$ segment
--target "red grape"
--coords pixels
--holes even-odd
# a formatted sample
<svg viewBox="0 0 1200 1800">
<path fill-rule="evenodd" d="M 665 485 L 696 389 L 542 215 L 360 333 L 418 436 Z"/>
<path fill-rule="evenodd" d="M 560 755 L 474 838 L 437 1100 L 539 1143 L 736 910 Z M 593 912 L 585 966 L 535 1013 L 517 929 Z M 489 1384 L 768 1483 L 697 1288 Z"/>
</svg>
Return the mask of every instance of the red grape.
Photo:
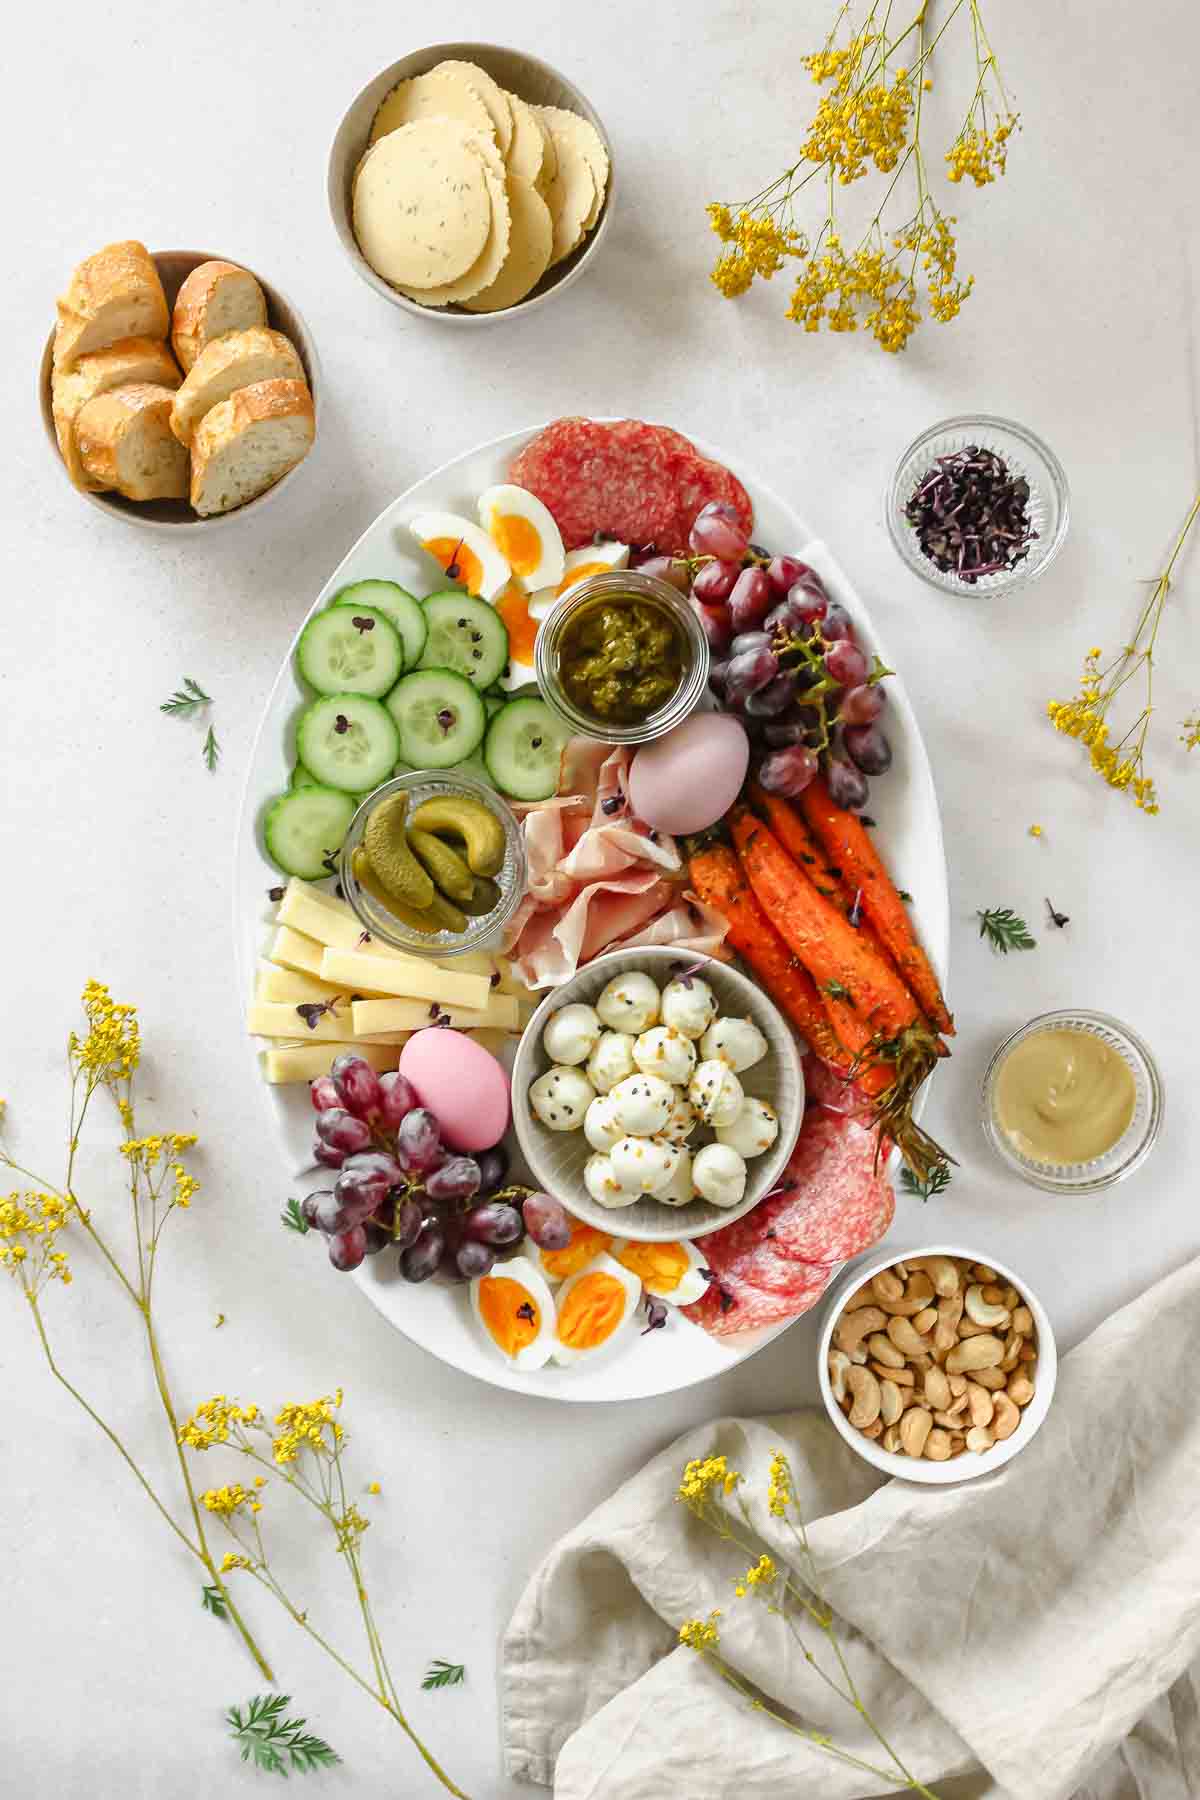
<svg viewBox="0 0 1200 1800">
<path fill-rule="evenodd" d="M 852 621 L 848 612 L 838 602 L 829 601 L 820 619 L 820 628 L 822 636 L 830 643 L 840 640 L 853 640 L 854 636 Z"/>
<path fill-rule="evenodd" d="M 873 776 L 885 774 L 893 762 L 890 742 L 880 727 L 875 724 L 849 726 L 843 733 L 845 748 L 852 760 L 864 774 Z"/>
<path fill-rule="evenodd" d="M 860 810 L 866 803 L 869 792 L 868 783 L 860 771 L 852 764 L 840 757 L 835 756 L 830 758 L 826 774 L 826 779 L 830 797 L 834 804 L 849 810 Z"/>
<path fill-rule="evenodd" d="M 522 1212 L 525 1226 L 531 1239 L 540 1249 L 551 1251 L 565 1248 L 571 1242 L 571 1225 L 566 1211 L 559 1201 L 544 1193 L 538 1192 L 527 1196 L 522 1203 Z"/>
<path fill-rule="evenodd" d="M 330 1235 L 360 1221 L 363 1216 L 360 1211 L 344 1208 L 333 1191 L 325 1191 L 315 1195 L 315 1203 L 312 1208 L 311 1224 L 324 1235 Z"/>
<path fill-rule="evenodd" d="M 314 1109 L 319 1111 L 332 1107 L 342 1107 L 341 1095 L 331 1077 L 326 1074 L 310 1082 L 310 1099 Z"/>
<path fill-rule="evenodd" d="M 759 783 L 769 792 L 777 793 L 787 798 L 795 798 L 809 785 L 816 775 L 818 767 L 817 757 L 812 750 L 798 745 L 794 745 L 777 750 L 764 759 L 758 770 Z"/>
<path fill-rule="evenodd" d="M 345 1272 L 351 1271 L 360 1265 L 367 1253 L 367 1234 L 362 1224 L 356 1224 L 344 1231 L 330 1237 L 328 1244 L 329 1259 L 335 1269 Z"/>
<path fill-rule="evenodd" d="M 825 664 L 831 678 L 843 687 L 852 688 L 863 683 L 868 671 L 867 660 L 857 646 L 846 640 L 833 642 L 825 655 Z"/>
<path fill-rule="evenodd" d="M 792 586 L 807 576 L 811 576 L 812 572 L 806 564 L 796 557 L 788 555 L 772 556 L 765 572 L 776 595 L 787 595 Z"/>
<path fill-rule="evenodd" d="M 745 703 L 747 713 L 753 716 L 772 718 L 785 711 L 794 701 L 796 690 L 796 680 L 792 674 L 786 672 L 777 676 L 765 687 L 749 695 Z"/>
<path fill-rule="evenodd" d="M 417 1108 L 407 1113 L 397 1131 L 397 1154 L 406 1169 L 415 1173 L 427 1174 L 437 1168 L 446 1156 L 441 1144 L 438 1123 L 433 1113 L 426 1108 Z"/>
<path fill-rule="evenodd" d="M 464 1279 L 471 1280 L 487 1275 L 494 1266 L 496 1258 L 494 1250 L 477 1241 L 467 1240 L 458 1247 L 455 1253 L 455 1263 L 458 1274 Z"/>
<path fill-rule="evenodd" d="M 801 720 L 794 718 L 784 721 L 771 721 L 765 725 L 763 735 L 765 742 L 772 748 L 777 749 L 804 743 L 807 728 Z"/>
<path fill-rule="evenodd" d="M 772 605 L 774 597 L 770 583 L 762 568 L 750 567 L 740 572 L 729 599 L 729 615 L 734 631 L 740 633 L 759 629 Z"/>
<path fill-rule="evenodd" d="M 770 635 L 764 631 L 756 630 L 740 634 L 734 639 L 730 647 L 733 655 L 740 655 L 753 650 L 770 649 L 771 645 Z"/>
<path fill-rule="evenodd" d="M 389 1071 L 379 1076 L 379 1085 L 381 1090 L 380 1115 L 382 1123 L 388 1128 L 393 1130 L 397 1128 L 407 1113 L 419 1105 L 418 1097 L 410 1082 L 398 1071 Z"/>
<path fill-rule="evenodd" d="M 665 582 L 684 595 L 689 591 L 689 576 L 686 562 L 678 558 L 656 555 L 639 562 L 635 565 L 641 572 Z"/>
<path fill-rule="evenodd" d="M 365 1252 L 366 1256 L 375 1256 L 393 1243 L 392 1232 L 372 1217 L 363 1223 L 362 1229 L 366 1237 Z"/>
<path fill-rule="evenodd" d="M 693 598 L 693 610 L 699 620 L 712 653 L 719 656 L 727 650 L 732 636 L 732 626 L 727 610 L 723 607 L 702 604 Z"/>
<path fill-rule="evenodd" d="M 463 1222 L 464 1233 L 468 1237 L 493 1246 L 502 1246 L 516 1241 L 523 1234 L 524 1226 L 520 1211 L 505 1202 L 491 1201 L 468 1212 Z"/>
<path fill-rule="evenodd" d="M 343 1053 L 334 1061 L 330 1073 L 345 1108 L 361 1118 L 370 1119 L 379 1109 L 382 1097 L 378 1076 L 365 1059 L 352 1053 Z"/>
<path fill-rule="evenodd" d="M 779 672 L 778 660 L 768 647 L 745 652 L 733 657 L 729 664 L 725 687 L 727 700 L 735 708 L 739 707 L 749 695 L 766 686 Z"/>
<path fill-rule="evenodd" d="M 329 1147 L 347 1154 L 364 1150 L 371 1144 L 371 1130 L 364 1120 L 340 1108 L 329 1108 L 317 1113 L 316 1134 L 318 1140 Z"/>
<path fill-rule="evenodd" d="M 503 1185 L 509 1168 L 509 1155 L 503 1144 L 499 1144 L 480 1153 L 476 1158 L 480 1173 L 480 1194 L 486 1196 Z"/>
<path fill-rule="evenodd" d="M 450 1157 L 427 1176 L 424 1184 L 426 1193 L 431 1200 L 456 1202 L 468 1200 L 474 1197 L 481 1185 L 481 1175 L 478 1163 L 472 1157 L 460 1155 Z"/>
<path fill-rule="evenodd" d="M 299 1209 L 303 1219 L 310 1229 L 320 1229 L 318 1221 L 318 1210 L 320 1203 L 324 1200 L 333 1201 L 332 1190 L 317 1190 L 311 1192 L 301 1201 Z"/>
<path fill-rule="evenodd" d="M 313 1147 L 313 1160 L 321 1166 L 331 1168 L 340 1169 L 347 1153 L 326 1144 L 316 1137 Z"/>
<path fill-rule="evenodd" d="M 416 1241 L 424 1223 L 424 1214 L 420 1203 L 411 1196 L 401 1202 L 394 1215 L 393 1236 L 398 1247 L 403 1250 Z"/>
<path fill-rule="evenodd" d="M 400 1259 L 400 1269 L 403 1277 L 414 1284 L 430 1279 L 437 1270 L 442 1257 L 445 1240 L 442 1230 L 436 1223 L 426 1222 L 416 1240 L 402 1251 Z"/>
<path fill-rule="evenodd" d="M 816 591 L 809 582 L 801 581 L 793 586 L 789 591 L 787 603 L 797 621 L 811 625 L 823 620 L 827 612 L 829 603 L 823 592 Z"/>
<path fill-rule="evenodd" d="M 740 561 L 748 546 L 748 535 L 742 527 L 734 508 L 724 501 L 709 502 L 699 513 L 690 530 L 689 541 L 691 548 L 696 555 L 712 555 L 723 560 Z"/>
<path fill-rule="evenodd" d="M 879 684 L 854 686 L 843 694 L 839 708 L 839 718 L 843 724 L 851 726 L 872 724 L 882 712 L 886 701 L 886 693 Z"/>
<path fill-rule="evenodd" d="M 333 1191 L 337 1203 L 352 1219 L 361 1220 L 382 1204 L 391 1186 L 402 1180 L 402 1171 L 394 1158 L 377 1152 L 370 1152 L 346 1158 Z"/>
<path fill-rule="evenodd" d="M 714 560 L 704 564 L 698 571 L 692 583 L 692 594 L 695 599 L 706 604 L 721 603 L 728 599 L 741 571 L 740 564 L 735 561 Z"/>
</svg>

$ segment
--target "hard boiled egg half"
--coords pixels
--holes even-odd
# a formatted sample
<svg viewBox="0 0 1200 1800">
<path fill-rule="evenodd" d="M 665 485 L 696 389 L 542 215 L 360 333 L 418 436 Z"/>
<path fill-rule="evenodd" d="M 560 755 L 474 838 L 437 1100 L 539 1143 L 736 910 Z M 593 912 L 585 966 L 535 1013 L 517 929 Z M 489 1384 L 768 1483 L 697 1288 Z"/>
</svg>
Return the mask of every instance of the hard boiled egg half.
<svg viewBox="0 0 1200 1800">
<path fill-rule="evenodd" d="M 478 500 L 479 523 L 505 559 L 514 576 L 530 591 L 556 585 L 563 579 L 565 556 L 561 535 L 551 513 L 535 495 L 516 485 L 503 484 L 487 488 Z"/>
<path fill-rule="evenodd" d="M 474 1316 L 494 1348 L 509 1365 L 525 1372 L 543 1367 L 555 1350 L 556 1311 L 553 1296 L 541 1272 L 524 1256 L 496 1264 L 491 1273 L 473 1280 L 470 1285 L 470 1302 Z"/>
<path fill-rule="evenodd" d="M 703 1255 L 692 1242 L 685 1240 L 665 1242 L 640 1242 L 619 1239 L 612 1245 L 612 1256 L 624 1268 L 639 1278 L 647 1294 L 679 1306 L 687 1305 L 701 1298 L 709 1286 Z"/>
<path fill-rule="evenodd" d="M 629 560 L 629 547 L 615 540 L 606 540 L 598 544 L 589 544 L 566 553 L 562 573 L 556 584 L 543 586 L 533 592 L 529 604 L 530 613 L 538 620 L 544 619 L 558 602 L 576 585 L 594 575 L 627 568 Z"/>
<path fill-rule="evenodd" d="M 501 685 L 510 690 L 522 687 L 536 680 L 535 661 L 535 642 L 540 625 L 569 590 L 590 575 L 627 567 L 629 547 L 611 540 L 598 546 L 590 545 L 565 554 L 562 576 L 555 585 L 544 586 L 531 593 L 515 581 L 495 603 L 509 633 L 510 658 L 508 669 L 501 679 Z"/>
<path fill-rule="evenodd" d="M 492 603 L 510 581 L 512 572 L 508 562 L 486 531 L 471 521 L 454 514 L 426 513 L 409 520 L 409 530 L 424 551 L 438 563 L 449 579 L 476 597 Z"/>
<path fill-rule="evenodd" d="M 557 1295 L 557 1320 L 554 1328 L 553 1359 L 560 1364 L 573 1364 L 608 1350 L 631 1326 L 641 1295 L 641 1279 L 604 1252 L 562 1283 Z"/>
<path fill-rule="evenodd" d="M 529 1257 L 541 1271 L 548 1282 L 555 1286 L 576 1274 L 601 1253 L 608 1251 L 613 1241 L 610 1235 L 568 1215 L 571 1234 L 570 1242 L 561 1249 L 543 1250 L 530 1241 L 527 1246 Z"/>
</svg>

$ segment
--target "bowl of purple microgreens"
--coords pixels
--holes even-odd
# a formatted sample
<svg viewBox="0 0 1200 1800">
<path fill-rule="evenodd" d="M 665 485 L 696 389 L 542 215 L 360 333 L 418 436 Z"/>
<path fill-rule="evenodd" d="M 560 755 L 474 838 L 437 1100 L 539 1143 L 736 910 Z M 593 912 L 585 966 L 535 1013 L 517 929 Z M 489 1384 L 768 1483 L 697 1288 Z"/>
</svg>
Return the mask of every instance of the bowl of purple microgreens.
<svg viewBox="0 0 1200 1800">
<path fill-rule="evenodd" d="M 1027 428 L 999 418 L 980 416 L 946 419 L 920 435 L 902 453 L 890 483 L 886 503 L 887 522 L 894 545 L 911 570 L 941 591 L 995 595 L 1037 578 L 1049 567 L 1065 539 L 1069 517 L 1069 492 L 1065 473 L 1051 449 Z"/>
</svg>

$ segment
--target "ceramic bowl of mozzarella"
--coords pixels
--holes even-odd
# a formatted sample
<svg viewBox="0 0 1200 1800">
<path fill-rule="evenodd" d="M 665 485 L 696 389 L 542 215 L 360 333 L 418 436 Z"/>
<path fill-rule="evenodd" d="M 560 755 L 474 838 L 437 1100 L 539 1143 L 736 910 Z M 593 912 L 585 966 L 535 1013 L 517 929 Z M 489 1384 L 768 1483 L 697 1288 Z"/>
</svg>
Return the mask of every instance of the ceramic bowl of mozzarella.
<svg viewBox="0 0 1200 1800">
<path fill-rule="evenodd" d="M 583 1221 L 624 1238 L 647 1242 L 694 1239 L 743 1217 L 777 1185 L 798 1136 L 804 1109 L 804 1082 L 798 1047 L 789 1025 L 763 992 L 728 964 L 665 946 L 613 951 L 588 964 L 544 999 L 522 1035 L 512 1074 L 513 1121 L 532 1179 Z"/>
</svg>

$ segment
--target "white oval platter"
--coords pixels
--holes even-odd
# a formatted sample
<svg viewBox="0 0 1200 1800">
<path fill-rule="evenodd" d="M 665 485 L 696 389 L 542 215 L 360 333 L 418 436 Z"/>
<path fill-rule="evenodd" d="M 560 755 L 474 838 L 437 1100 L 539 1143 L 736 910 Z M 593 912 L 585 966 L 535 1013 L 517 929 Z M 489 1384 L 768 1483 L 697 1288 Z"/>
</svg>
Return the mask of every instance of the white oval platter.
<svg viewBox="0 0 1200 1800">
<path fill-rule="evenodd" d="M 413 1287 L 399 1276 L 396 1257 L 385 1254 L 365 1263 L 353 1278 L 377 1309 L 408 1339 L 453 1367 L 493 1385 L 565 1401 L 589 1402 L 643 1399 L 698 1384 L 730 1369 L 787 1329 L 787 1324 L 715 1339 L 673 1311 L 666 1328 L 643 1337 L 632 1335 L 585 1363 L 524 1374 L 509 1369 L 480 1334 L 471 1316 L 466 1289 L 431 1283 Z M 872 784 L 870 810 L 878 822 L 877 840 L 898 884 L 915 893 L 915 922 L 943 982 L 948 942 L 948 897 L 940 817 L 927 754 L 903 681 L 903 654 L 886 653 L 864 607 L 843 576 L 831 584 L 833 594 L 850 610 L 863 648 L 901 672 L 889 680 L 888 732 L 895 756 L 890 773 Z M 487 486 L 506 480 L 510 462 L 540 426 L 487 442 L 442 466 L 385 508 L 331 574 L 303 618 L 296 619 L 296 633 L 342 586 L 371 577 L 390 579 L 419 594 L 432 590 L 435 571 L 404 529 L 409 518 L 421 511 L 447 511 L 475 518 L 477 497 Z M 294 638 L 266 704 L 247 771 L 236 843 L 234 877 L 234 941 L 240 997 L 248 1003 L 256 967 L 271 932 L 268 889 L 280 879 L 262 849 L 260 822 L 266 804 L 286 788 L 294 757 L 293 723 L 306 697 L 294 669 Z M 311 1166 L 312 1112 L 306 1085 L 271 1087 L 258 1080 L 290 1186 L 329 1186 L 328 1173 Z M 697 436 L 692 439 L 701 453 L 735 469 L 755 507 L 755 540 L 773 550 L 803 555 L 814 535 L 794 510 L 739 462 Z"/>
</svg>

